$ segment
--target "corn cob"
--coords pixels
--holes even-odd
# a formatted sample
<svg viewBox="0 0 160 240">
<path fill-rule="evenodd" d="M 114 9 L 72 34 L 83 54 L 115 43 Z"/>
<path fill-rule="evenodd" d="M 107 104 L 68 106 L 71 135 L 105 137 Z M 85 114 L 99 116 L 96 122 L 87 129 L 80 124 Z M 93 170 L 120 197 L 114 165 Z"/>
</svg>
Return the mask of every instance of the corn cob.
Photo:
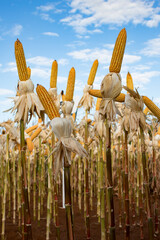
<svg viewBox="0 0 160 240">
<path fill-rule="evenodd" d="M 27 146 L 29 151 L 32 152 L 34 147 L 34 145 L 32 141 L 31 142 L 31 138 L 27 138 L 26 140 Z"/>
<path fill-rule="evenodd" d="M 28 76 L 30 79 L 31 75 L 31 68 L 29 67 L 27 67 Z"/>
<path fill-rule="evenodd" d="M 119 73 L 121 69 L 122 62 L 125 48 L 127 35 L 125 28 L 121 30 L 117 38 L 114 48 L 110 64 L 109 71 L 112 72 Z"/>
<path fill-rule="evenodd" d="M 99 111 L 100 105 L 100 103 L 102 99 L 101 98 L 97 98 L 96 107 L 96 111 Z"/>
<path fill-rule="evenodd" d="M 76 113 L 73 113 L 72 116 L 74 121 L 75 121 L 76 115 Z"/>
<path fill-rule="evenodd" d="M 126 81 L 127 87 L 133 90 L 134 90 L 133 81 L 131 74 L 128 72 Z"/>
<path fill-rule="evenodd" d="M 90 91 L 89 89 L 89 94 L 93 96 L 98 98 L 102 98 L 101 91 L 99 90 L 91 89 Z M 119 96 L 114 99 L 114 101 L 120 102 L 124 102 L 125 100 L 125 94 L 124 93 L 120 93 Z"/>
<path fill-rule="evenodd" d="M 73 99 L 74 90 L 75 80 L 75 71 L 74 67 L 72 67 L 69 73 L 67 85 L 65 97 L 66 102 L 67 101 L 72 101 Z"/>
<path fill-rule="evenodd" d="M 149 111 L 148 107 L 146 107 L 143 112 L 146 116 Z"/>
<path fill-rule="evenodd" d="M 57 79 L 58 65 L 56 59 L 54 62 L 53 60 L 51 72 L 50 83 L 50 88 L 56 88 L 57 86 Z"/>
<path fill-rule="evenodd" d="M 97 58 L 94 62 L 90 71 L 90 74 L 89 75 L 87 84 L 90 85 L 92 85 L 94 81 L 98 66 L 98 61 Z"/>
<path fill-rule="evenodd" d="M 36 90 L 39 98 L 44 108 L 46 113 L 50 119 L 51 120 L 56 117 L 60 117 L 59 113 L 57 109 L 53 100 L 46 89 L 41 85 L 37 85 L 37 86 Z"/>
<path fill-rule="evenodd" d="M 20 81 L 24 81 L 29 79 L 29 76 L 28 75 L 26 62 L 23 48 L 22 44 L 19 40 L 18 38 L 17 41 L 15 43 L 15 55 L 17 67 L 19 77 Z"/>
<path fill-rule="evenodd" d="M 144 96 L 142 96 L 143 100 L 145 104 L 152 113 L 160 120 L 160 110 L 148 97 Z"/>
<path fill-rule="evenodd" d="M 27 134 L 31 132 L 37 128 L 38 126 L 38 124 L 37 124 L 33 126 L 32 126 L 25 130 L 25 131 Z M 41 123 L 42 121 L 43 120 L 39 118 L 38 121 L 38 123 Z"/>
<path fill-rule="evenodd" d="M 39 135 L 42 130 L 41 128 L 37 128 L 35 132 L 31 135 L 31 141 L 35 140 L 33 139 L 35 138 Z"/>
<path fill-rule="evenodd" d="M 91 123 L 93 121 L 91 119 L 87 119 L 87 124 Z"/>
</svg>

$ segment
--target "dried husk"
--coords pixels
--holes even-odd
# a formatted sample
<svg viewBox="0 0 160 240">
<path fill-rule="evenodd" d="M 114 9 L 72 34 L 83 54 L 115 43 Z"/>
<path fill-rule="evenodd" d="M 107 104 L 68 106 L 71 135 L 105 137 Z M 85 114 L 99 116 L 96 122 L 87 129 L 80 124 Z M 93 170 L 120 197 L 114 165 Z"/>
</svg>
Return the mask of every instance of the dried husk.
<svg viewBox="0 0 160 240">
<path fill-rule="evenodd" d="M 90 90 L 92 89 L 92 85 L 86 85 L 83 90 L 83 95 L 81 99 L 78 104 L 79 109 L 80 107 L 84 107 L 85 111 L 90 111 L 90 110 L 93 106 L 94 105 L 94 101 L 93 96 L 92 97 L 89 93 L 89 89 Z"/>
<path fill-rule="evenodd" d="M 52 98 L 58 110 L 60 109 L 60 101 L 61 95 L 57 95 L 57 88 L 50 88 L 48 91 L 49 94 Z"/>
</svg>

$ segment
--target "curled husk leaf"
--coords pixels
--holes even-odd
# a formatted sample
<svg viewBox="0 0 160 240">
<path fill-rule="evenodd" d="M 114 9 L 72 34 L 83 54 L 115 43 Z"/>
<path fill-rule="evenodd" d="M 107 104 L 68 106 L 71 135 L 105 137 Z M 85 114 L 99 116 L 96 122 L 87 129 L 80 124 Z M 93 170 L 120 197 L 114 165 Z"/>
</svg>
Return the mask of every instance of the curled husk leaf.
<svg viewBox="0 0 160 240">
<path fill-rule="evenodd" d="M 125 105 L 126 107 L 124 116 L 122 120 L 122 124 L 123 128 L 127 131 L 136 131 L 140 125 L 144 130 L 145 128 L 145 114 L 143 112 L 143 108 L 144 104 L 142 98 L 135 98 L 127 94 L 125 97 Z"/>
<path fill-rule="evenodd" d="M 52 98 L 58 110 L 60 109 L 60 97 L 62 96 L 58 95 L 57 94 L 57 88 L 50 88 L 48 91 L 49 94 Z"/>
<path fill-rule="evenodd" d="M 102 100 L 100 104 L 100 108 L 99 112 L 108 120 L 108 124 L 109 123 L 115 120 L 116 116 L 116 114 L 120 114 L 115 104 L 114 100 L 120 93 L 122 89 L 121 81 L 121 77 L 119 73 L 108 73 L 104 78 L 101 84 L 101 88 Z"/>
<path fill-rule="evenodd" d="M 71 152 L 73 152 L 77 154 L 82 157 L 87 157 L 87 153 L 86 151 L 78 141 L 72 137 L 71 138 L 72 128 L 70 121 L 67 119 L 57 118 L 53 118 L 55 119 L 51 120 L 50 124 L 55 135 L 58 139 L 58 141 L 55 145 L 53 152 L 55 153 L 55 163 L 55 180 L 57 177 L 57 175 L 61 168 L 62 168 L 62 163 L 64 158 L 64 164 L 67 165 L 71 165 Z"/>
<path fill-rule="evenodd" d="M 80 107 L 84 107 L 85 110 L 88 111 L 92 108 L 94 104 L 94 100 L 92 96 L 89 94 L 89 90 L 93 89 L 92 88 L 92 85 L 86 85 L 83 90 L 83 95 L 81 99 L 78 104 L 79 109 Z"/>
<path fill-rule="evenodd" d="M 72 128 L 74 124 L 73 120 L 73 117 L 71 115 L 73 109 L 74 103 L 74 101 L 64 101 L 62 104 L 62 108 L 61 108 L 63 113 L 65 117 L 71 121 L 72 126 Z"/>
<path fill-rule="evenodd" d="M 99 111 L 96 111 L 94 117 L 95 122 L 94 126 L 94 130 L 95 130 L 97 134 L 98 132 L 98 136 L 102 138 L 105 137 L 106 137 L 106 129 L 104 121 L 99 113 Z"/>
<path fill-rule="evenodd" d="M 19 96 L 14 97 L 13 99 L 14 103 L 14 107 L 12 109 L 11 107 L 11 112 L 13 112 L 17 110 L 15 117 L 15 122 L 19 122 L 20 120 L 24 120 L 24 123 L 28 123 L 33 115 L 34 117 L 34 112 L 36 112 L 39 117 L 41 117 L 40 114 L 41 111 L 44 111 L 44 109 L 38 97 L 34 92 L 34 85 L 30 78 L 29 80 L 23 81 L 19 81 L 18 86 L 18 90 Z"/>
</svg>

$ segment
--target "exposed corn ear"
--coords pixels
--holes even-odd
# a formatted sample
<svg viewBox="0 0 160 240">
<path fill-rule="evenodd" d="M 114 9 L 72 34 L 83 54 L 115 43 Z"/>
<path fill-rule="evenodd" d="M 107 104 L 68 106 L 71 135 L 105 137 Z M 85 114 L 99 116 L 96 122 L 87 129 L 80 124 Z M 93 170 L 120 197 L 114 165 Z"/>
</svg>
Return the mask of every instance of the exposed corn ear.
<svg viewBox="0 0 160 240">
<path fill-rule="evenodd" d="M 127 87 L 131 89 L 132 90 L 134 90 L 133 80 L 131 74 L 128 72 L 126 80 Z"/>
<path fill-rule="evenodd" d="M 31 135 L 31 141 L 35 140 L 33 139 L 35 138 L 39 135 L 42 130 L 41 128 L 37 128 L 35 132 Z"/>
<path fill-rule="evenodd" d="M 116 102 L 124 102 L 125 100 L 125 94 L 124 93 L 120 93 L 115 99 Z"/>
<path fill-rule="evenodd" d="M 46 89 L 41 85 L 37 85 L 37 86 L 36 90 L 39 98 L 45 110 L 45 111 L 49 118 L 51 120 L 56 117 L 60 117 L 60 115 L 56 106 L 53 100 Z"/>
<path fill-rule="evenodd" d="M 91 89 L 90 91 L 89 89 L 89 94 L 95 97 L 102 98 L 101 91 L 99 90 Z M 125 100 L 125 94 L 124 93 L 120 93 L 119 96 L 114 99 L 114 101 L 120 102 L 124 102 Z"/>
<path fill-rule="evenodd" d="M 65 101 L 72 101 L 73 99 L 74 90 L 75 80 L 75 71 L 74 67 L 72 67 L 69 73 L 67 85 L 65 97 Z"/>
<path fill-rule="evenodd" d="M 94 62 L 90 71 L 90 74 L 89 75 L 87 84 L 90 85 L 92 85 L 94 81 L 98 66 L 98 61 L 97 58 Z"/>
<path fill-rule="evenodd" d="M 27 134 L 31 132 L 37 128 L 38 126 L 38 124 L 37 124 L 33 126 L 32 126 L 25 130 L 25 131 Z"/>
<path fill-rule="evenodd" d="M 32 141 L 31 142 L 31 138 L 27 138 L 26 140 L 27 146 L 29 151 L 32 152 L 34 147 L 34 145 Z"/>
<path fill-rule="evenodd" d="M 30 79 L 31 75 L 31 68 L 29 67 L 27 67 L 28 76 Z"/>
<path fill-rule="evenodd" d="M 145 104 L 154 115 L 160 120 L 160 110 L 148 97 L 144 96 L 142 96 L 143 100 Z"/>
<path fill-rule="evenodd" d="M 29 79 L 27 68 L 24 52 L 22 44 L 19 40 L 18 38 L 15 43 L 15 56 L 17 67 L 19 77 L 20 81 L 24 81 Z"/>
<path fill-rule="evenodd" d="M 127 35 L 125 28 L 121 30 L 116 40 L 116 41 L 113 52 L 110 64 L 109 71 L 112 72 L 119 73 L 121 69 L 122 62 L 125 48 L 126 43 Z"/>
<path fill-rule="evenodd" d="M 93 121 L 91 119 L 87 119 L 87 124 L 91 123 Z"/>
<path fill-rule="evenodd" d="M 73 113 L 72 116 L 74 121 L 75 121 L 76 115 L 76 113 Z"/>
<path fill-rule="evenodd" d="M 97 98 L 96 107 L 96 111 L 99 111 L 100 105 L 102 99 L 101 98 Z"/>
<path fill-rule="evenodd" d="M 149 111 L 148 107 L 146 107 L 143 112 L 146 116 Z"/>
<path fill-rule="evenodd" d="M 92 89 L 90 91 L 89 89 L 89 94 L 95 97 L 102 98 L 101 91 L 100 90 Z"/>
<path fill-rule="evenodd" d="M 58 69 L 58 65 L 56 60 L 54 60 L 52 64 L 51 72 L 50 83 L 50 88 L 56 88 L 57 86 L 57 77 Z"/>
</svg>

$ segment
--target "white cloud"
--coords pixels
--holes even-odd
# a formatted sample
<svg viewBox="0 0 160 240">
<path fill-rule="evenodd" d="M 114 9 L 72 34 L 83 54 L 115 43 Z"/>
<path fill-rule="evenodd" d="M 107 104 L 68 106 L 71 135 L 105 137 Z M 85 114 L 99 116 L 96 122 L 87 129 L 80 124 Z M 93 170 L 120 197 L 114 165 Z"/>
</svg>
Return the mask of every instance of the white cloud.
<svg viewBox="0 0 160 240">
<path fill-rule="evenodd" d="M 44 32 L 43 35 L 52 36 L 59 37 L 59 34 L 58 33 L 50 32 Z"/>
<path fill-rule="evenodd" d="M 100 48 L 90 49 L 88 48 L 86 49 L 69 52 L 68 55 L 76 59 L 81 60 L 85 62 L 88 61 L 92 61 L 96 59 L 98 59 L 99 62 L 103 64 L 109 64 L 111 59 L 112 53 L 112 51 L 107 49 L 98 49 Z M 141 56 L 140 56 L 125 54 L 124 57 L 124 63 L 131 64 L 136 62 L 140 60 L 141 58 Z"/>
<path fill-rule="evenodd" d="M 10 96 L 15 94 L 15 92 L 13 90 L 0 88 L 0 96 L 9 95 L 10 95 Z"/>
<path fill-rule="evenodd" d="M 70 4 L 71 11 L 69 15 L 61 20 L 61 22 L 73 27 L 76 32 L 83 34 L 87 31 L 89 26 L 99 27 L 104 24 L 114 25 L 121 26 L 130 22 L 134 24 L 141 24 L 145 25 L 149 27 L 155 27 L 159 25 L 160 19 L 160 7 L 154 7 L 155 1 L 134 0 L 118 0 L 120 1 L 112 0 L 107 1 L 103 0 L 72 0 Z"/>
<path fill-rule="evenodd" d="M 64 65 L 62 66 L 68 65 L 68 61 L 69 62 L 67 59 L 63 58 L 61 59 L 59 59 L 58 62 L 59 65 Z"/>
<path fill-rule="evenodd" d="M 20 36 L 19 35 L 21 34 L 23 27 L 23 26 L 19 24 L 15 24 L 10 30 L 3 33 L 3 35 Z"/>
<path fill-rule="evenodd" d="M 0 67 L 2 67 L 2 64 L 0 64 Z"/>
<path fill-rule="evenodd" d="M 40 56 L 36 56 L 36 57 L 29 58 L 25 61 L 27 61 L 27 64 L 31 64 L 39 66 L 45 66 L 43 67 L 50 66 L 51 66 L 53 59 L 48 59 L 50 58 Z"/>
<path fill-rule="evenodd" d="M 41 20 L 42 19 L 46 21 L 52 22 L 56 21 L 50 17 L 49 14 L 45 13 L 40 13 Z"/>
<path fill-rule="evenodd" d="M 141 51 L 143 55 L 144 54 L 146 56 L 151 56 L 149 57 L 156 56 L 160 56 L 160 35 L 159 37 L 152 39 L 148 40 L 145 44 L 146 44 L 146 47 Z"/>
<path fill-rule="evenodd" d="M 36 9 L 41 11 L 46 12 L 50 11 L 54 9 L 54 7 L 53 3 L 49 3 L 45 5 L 43 5 L 36 7 Z"/>
</svg>

